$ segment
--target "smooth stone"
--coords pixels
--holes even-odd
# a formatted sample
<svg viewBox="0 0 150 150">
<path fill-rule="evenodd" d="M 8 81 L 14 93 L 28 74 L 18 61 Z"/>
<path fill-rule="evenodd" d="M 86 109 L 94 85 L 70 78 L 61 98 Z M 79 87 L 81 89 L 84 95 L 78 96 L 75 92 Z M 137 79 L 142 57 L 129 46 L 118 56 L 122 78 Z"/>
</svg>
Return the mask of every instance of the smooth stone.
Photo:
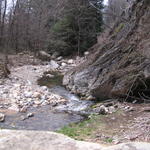
<svg viewBox="0 0 150 150">
<path fill-rule="evenodd" d="M 28 113 L 27 116 L 27 118 L 33 117 L 34 115 L 34 113 Z"/>
<path fill-rule="evenodd" d="M 77 141 L 61 134 L 52 132 L 44 131 L 25 131 L 17 130 L 19 131 L 13 130 L 0 130 L 0 150 L 28 150 L 26 149 L 31 150 L 150 150 L 150 143 L 139 142 L 135 142 L 125 143 L 107 147 L 99 144 L 81 141 Z"/>
<path fill-rule="evenodd" d="M 87 51 L 85 52 L 84 53 L 85 56 L 89 55 L 89 52 Z"/>
<path fill-rule="evenodd" d="M 0 122 L 4 122 L 5 120 L 5 115 L 2 113 L 0 113 Z"/>
<path fill-rule="evenodd" d="M 61 66 L 65 67 L 67 64 L 63 62 L 62 64 L 61 62 Z"/>
<path fill-rule="evenodd" d="M 57 62 L 53 60 L 50 61 L 50 66 L 51 64 L 52 69 L 57 69 L 59 66 Z"/>
<path fill-rule="evenodd" d="M 17 104 L 12 104 L 12 106 L 7 109 L 14 111 L 19 112 L 19 109 Z"/>
<path fill-rule="evenodd" d="M 59 57 L 55 60 L 59 61 L 63 59 L 63 57 L 61 56 Z"/>
<path fill-rule="evenodd" d="M 75 60 L 72 59 L 68 60 L 68 64 L 72 64 L 74 61 Z"/>
</svg>

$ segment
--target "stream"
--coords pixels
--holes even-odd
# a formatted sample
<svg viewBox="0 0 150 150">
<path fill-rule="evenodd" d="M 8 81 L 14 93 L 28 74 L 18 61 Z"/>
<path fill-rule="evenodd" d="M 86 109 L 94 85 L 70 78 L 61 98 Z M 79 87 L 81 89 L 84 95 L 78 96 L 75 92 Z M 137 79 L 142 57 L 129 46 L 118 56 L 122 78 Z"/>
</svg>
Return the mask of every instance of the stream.
<svg viewBox="0 0 150 150">
<path fill-rule="evenodd" d="M 28 130 L 40 130 L 51 131 L 55 131 L 71 123 L 76 123 L 81 121 L 86 118 L 84 116 L 90 113 L 90 108 L 94 103 L 95 102 L 87 101 L 81 101 L 76 95 L 72 94 L 63 87 L 62 88 L 61 83 L 56 82 L 58 83 L 56 85 L 51 85 L 51 82 L 46 78 L 46 82 L 43 77 L 42 81 L 41 86 L 45 85 L 45 82 L 47 87 L 49 87 L 49 91 L 59 95 L 63 97 L 69 101 L 65 104 L 61 104 L 55 107 L 48 105 L 36 108 L 32 107 L 28 109 L 29 110 L 25 113 L 9 113 L 7 114 L 4 122 L 0 122 L 0 128 L 5 129 L 9 129 Z M 26 116 L 29 114 L 33 114 L 33 116 L 29 117 Z M 50 85 L 52 86 L 48 86 L 48 85 Z"/>
</svg>

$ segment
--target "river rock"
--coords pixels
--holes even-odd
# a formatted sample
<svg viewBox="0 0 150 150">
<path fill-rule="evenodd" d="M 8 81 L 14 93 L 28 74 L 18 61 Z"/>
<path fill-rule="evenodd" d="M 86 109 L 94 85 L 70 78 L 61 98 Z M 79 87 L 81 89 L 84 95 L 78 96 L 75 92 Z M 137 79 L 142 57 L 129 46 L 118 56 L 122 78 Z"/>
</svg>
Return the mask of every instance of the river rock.
<svg viewBox="0 0 150 150">
<path fill-rule="evenodd" d="M 53 60 L 51 60 L 50 64 L 52 69 L 57 69 L 59 66 L 57 62 Z"/>
<path fill-rule="evenodd" d="M 47 52 L 43 51 L 39 51 L 37 55 L 39 59 L 43 60 L 44 61 L 49 61 L 51 58 L 51 54 L 50 56 Z"/>
<path fill-rule="evenodd" d="M 85 53 L 84 51 L 84 56 L 86 56 L 90 54 L 87 50 Z"/>
<path fill-rule="evenodd" d="M 68 62 L 68 64 L 73 64 L 74 60 L 73 59 L 69 59 Z"/>
<path fill-rule="evenodd" d="M 0 113 L 0 122 L 4 122 L 5 118 L 5 115 L 2 113 Z"/>
<path fill-rule="evenodd" d="M 32 113 L 28 113 L 27 116 L 27 118 L 33 117 L 35 115 Z"/>
<path fill-rule="evenodd" d="M 24 94 L 26 98 L 31 98 L 32 96 L 32 92 L 29 92 L 27 90 Z"/>
<path fill-rule="evenodd" d="M 34 98 L 40 99 L 41 98 L 41 94 L 38 92 L 34 92 L 33 95 Z"/>
<path fill-rule="evenodd" d="M 28 108 L 27 106 L 22 106 L 24 107 L 20 108 L 20 112 L 22 113 L 26 113 Z"/>
<path fill-rule="evenodd" d="M 7 109 L 14 111 L 19 112 L 19 109 L 17 104 L 12 104 L 12 106 Z"/>
<path fill-rule="evenodd" d="M 60 56 L 55 60 L 59 61 L 63 59 L 63 58 L 64 57 Z"/>
<path fill-rule="evenodd" d="M 103 105 L 101 105 L 101 106 L 94 109 L 94 113 L 95 112 L 99 114 L 105 115 L 109 113 L 109 109 Z"/>
<path fill-rule="evenodd" d="M 63 62 L 61 64 L 62 67 L 65 67 L 67 64 Z"/>
<path fill-rule="evenodd" d="M 50 74 L 46 74 L 46 77 L 53 78 L 54 78 L 54 75 Z"/>
</svg>

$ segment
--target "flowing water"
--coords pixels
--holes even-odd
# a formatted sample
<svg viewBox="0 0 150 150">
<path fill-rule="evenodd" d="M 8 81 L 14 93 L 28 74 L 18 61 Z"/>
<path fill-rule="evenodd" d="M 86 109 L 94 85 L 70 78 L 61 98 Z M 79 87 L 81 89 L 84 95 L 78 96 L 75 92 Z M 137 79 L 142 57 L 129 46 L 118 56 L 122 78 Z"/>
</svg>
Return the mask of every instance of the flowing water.
<svg viewBox="0 0 150 150">
<path fill-rule="evenodd" d="M 61 85 L 61 79 L 60 81 L 58 74 L 53 80 L 48 78 L 43 78 L 38 82 L 41 86 L 45 85 L 50 88 L 50 92 L 52 92 L 61 96 L 68 100 L 68 104 L 61 104 L 54 108 L 51 108 L 51 106 L 44 106 L 37 108 L 30 108 L 27 113 L 10 113 L 6 115 L 6 117 L 5 122 L 1 123 L 0 124 L 0 128 L 10 129 L 39 130 L 43 130 L 54 131 L 63 127 L 71 123 L 75 123 L 80 121 L 84 119 L 83 115 L 84 115 L 91 112 L 90 111 L 88 112 L 89 109 L 92 104 L 93 106 L 93 102 L 89 101 L 81 101 L 76 95 L 72 94 L 63 87 L 57 85 Z M 34 116 L 32 117 L 26 118 L 27 114 L 28 114 L 33 112 Z M 59 77 L 62 79 L 62 76 Z"/>
<path fill-rule="evenodd" d="M 28 130 L 39 130 L 54 131 L 59 129 L 71 123 L 73 123 L 81 121 L 83 118 L 82 116 L 75 114 L 71 114 L 63 112 L 61 112 L 59 113 L 51 109 L 50 106 L 42 106 L 44 107 L 34 108 L 30 108 L 28 113 L 21 113 L 7 114 L 6 117 L 5 122 L 1 123 L 0 124 L 0 128 L 5 129 L 11 129 Z M 29 112 L 34 114 L 34 116 L 26 119 L 26 117 Z"/>
<path fill-rule="evenodd" d="M 63 105 L 63 104 L 58 106 L 57 108 L 56 106 L 56 110 L 70 112 L 79 114 L 83 114 L 89 111 L 90 106 L 94 104 L 95 103 L 91 101 L 81 100 L 80 101 L 79 97 L 73 94 L 72 94 L 65 89 L 66 88 L 59 86 L 57 86 L 53 88 L 52 87 L 51 92 L 52 92 L 61 96 L 68 100 L 68 103 Z"/>
</svg>

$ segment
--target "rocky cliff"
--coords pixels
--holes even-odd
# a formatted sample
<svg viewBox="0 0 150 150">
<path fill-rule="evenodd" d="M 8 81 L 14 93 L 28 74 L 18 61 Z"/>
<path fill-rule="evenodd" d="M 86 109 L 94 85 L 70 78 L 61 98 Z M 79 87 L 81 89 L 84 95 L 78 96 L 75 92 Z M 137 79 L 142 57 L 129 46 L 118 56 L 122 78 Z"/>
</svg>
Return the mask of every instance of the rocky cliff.
<svg viewBox="0 0 150 150">
<path fill-rule="evenodd" d="M 96 97 L 100 99 L 105 99 L 113 97 L 130 97 L 134 96 L 139 97 L 147 97 L 146 93 L 150 88 L 150 0 L 135 0 L 131 7 L 125 10 L 112 29 L 109 33 L 105 41 L 99 42 L 93 47 L 94 51 L 92 53 L 84 63 L 67 73 L 64 78 L 63 83 L 70 89 L 75 93 L 83 96 L 87 96 L 91 94 Z"/>
</svg>

